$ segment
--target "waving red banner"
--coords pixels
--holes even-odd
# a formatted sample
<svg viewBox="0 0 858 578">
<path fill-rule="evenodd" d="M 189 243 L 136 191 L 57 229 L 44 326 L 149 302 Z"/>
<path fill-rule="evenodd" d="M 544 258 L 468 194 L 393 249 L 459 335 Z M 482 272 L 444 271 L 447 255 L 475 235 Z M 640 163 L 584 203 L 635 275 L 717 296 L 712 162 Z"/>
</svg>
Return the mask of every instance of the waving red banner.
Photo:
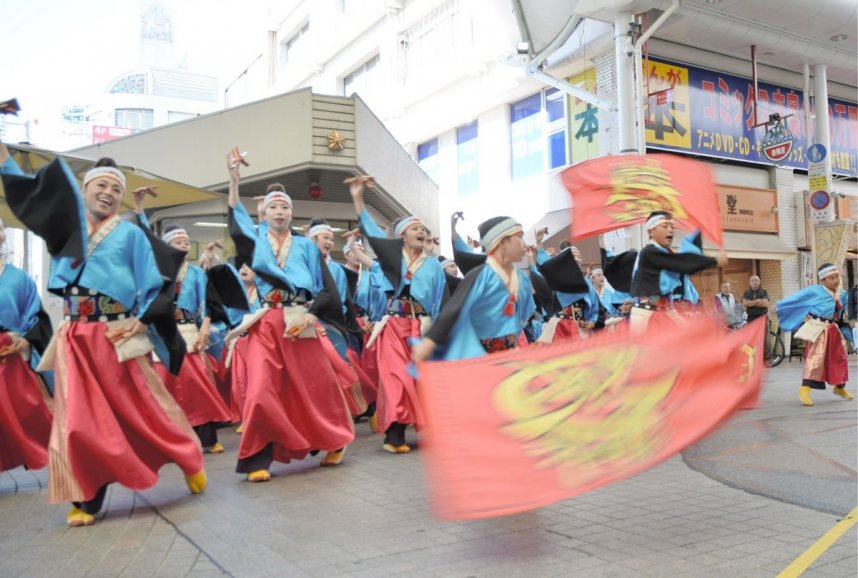
<svg viewBox="0 0 858 578">
<path fill-rule="evenodd" d="M 586 161 L 568 168 L 561 173 L 562 182 L 573 198 L 572 237 L 577 239 L 644 222 L 652 211 L 669 211 L 678 222 L 687 228 L 699 228 L 703 235 L 719 246 L 723 244 L 723 235 L 716 187 L 709 168 L 705 163 L 671 154 L 609 156 Z"/>
<path fill-rule="evenodd" d="M 681 331 L 661 331 L 648 334 L 645 342 L 625 331 L 603 334 L 590 340 L 532 347 L 465 361 L 421 363 L 419 384 L 428 421 L 426 462 L 434 510 L 443 519 L 482 518 L 519 512 L 554 503 L 646 470 L 696 442 L 741 407 L 753 402 L 758 394 L 763 366 L 761 347 L 764 324 L 756 324 L 727 335 L 717 321 L 701 316 Z"/>
</svg>

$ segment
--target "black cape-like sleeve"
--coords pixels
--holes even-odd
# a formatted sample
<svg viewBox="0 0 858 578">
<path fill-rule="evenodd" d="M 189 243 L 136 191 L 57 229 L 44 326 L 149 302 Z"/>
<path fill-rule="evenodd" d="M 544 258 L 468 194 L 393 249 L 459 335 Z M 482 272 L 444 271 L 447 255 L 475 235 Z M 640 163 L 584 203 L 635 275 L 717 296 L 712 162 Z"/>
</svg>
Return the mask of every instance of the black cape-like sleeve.
<svg viewBox="0 0 858 578">
<path fill-rule="evenodd" d="M 636 250 L 629 250 L 614 256 L 608 256 L 606 249 L 601 249 L 602 257 L 602 267 L 604 276 L 615 290 L 626 293 L 630 293 L 634 266 L 638 254 Z"/>
<path fill-rule="evenodd" d="M 51 339 L 53 334 L 52 324 L 50 318 L 44 309 L 45 308 L 41 308 L 37 314 L 37 321 L 31 329 L 23 336 L 38 353 L 42 355 Z"/>
<path fill-rule="evenodd" d="M 402 273 L 403 243 L 402 239 L 390 239 L 379 237 L 369 236 L 362 225 L 361 230 L 363 236 L 369 243 L 376 256 L 378 262 L 385 277 L 393 288 L 394 293 L 398 290 L 401 280 Z"/>
<path fill-rule="evenodd" d="M 153 251 L 158 268 L 163 280 L 162 288 L 143 316 L 138 320 L 148 325 L 153 325 L 156 331 L 163 341 L 169 352 L 169 360 L 165 365 L 172 374 L 177 375 L 180 369 L 186 353 L 186 344 L 178 330 L 175 318 L 174 303 L 178 273 L 185 259 L 185 253 L 172 247 L 156 235 L 135 216 L 136 223 L 145 234 Z"/>
<path fill-rule="evenodd" d="M 436 320 L 435 319 L 426 334 L 427 337 L 439 345 L 443 345 L 447 343 L 454 327 L 477 279 L 485 265 L 484 264 L 471 269 L 461 281 L 455 291 L 443 306 Z"/>
<path fill-rule="evenodd" d="M 537 267 L 551 289 L 565 293 L 583 293 L 589 291 L 584 275 L 571 250 L 564 250 L 541 265 L 537 265 Z"/>
<path fill-rule="evenodd" d="M 1 175 L 8 205 L 13 213 L 26 227 L 44 240 L 49 254 L 55 257 L 67 257 L 80 260 L 84 259 L 86 239 L 83 237 L 84 225 L 81 221 L 79 212 L 80 194 L 72 173 L 63 160 L 58 157 L 37 171 L 36 175 Z"/>
<path fill-rule="evenodd" d="M 454 257 L 454 261 L 462 273 L 465 277 L 472 270 L 486 263 L 487 255 L 481 253 L 477 253 L 458 251 L 454 249 L 453 253 Z"/>
</svg>

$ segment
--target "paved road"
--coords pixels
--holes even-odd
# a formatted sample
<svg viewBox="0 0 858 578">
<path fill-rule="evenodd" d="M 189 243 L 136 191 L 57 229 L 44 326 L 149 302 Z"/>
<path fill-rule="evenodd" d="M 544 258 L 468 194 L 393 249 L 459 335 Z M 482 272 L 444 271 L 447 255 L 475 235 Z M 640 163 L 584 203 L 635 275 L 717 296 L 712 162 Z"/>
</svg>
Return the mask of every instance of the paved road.
<svg viewBox="0 0 858 578">
<path fill-rule="evenodd" d="M 167 465 L 156 488 L 137 493 L 111 486 L 104 516 L 91 528 L 67 529 L 64 520 L 67 507 L 47 504 L 45 471 L 0 473 L 0 576 L 276 576 L 303 577 L 354 576 L 450 576 L 454 577 L 631 576 L 776 576 L 858 504 L 856 473 L 856 403 L 838 400 L 829 392 L 815 394 L 816 407 L 803 408 L 795 396 L 801 367 L 794 361 L 768 372 L 760 408 L 739 414 L 732 422 L 690 450 L 639 476 L 555 505 L 519 515 L 480 521 L 453 523 L 434 520 L 427 508 L 420 452 L 398 457 L 381 452 L 379 439 L 363 423 L 342 467 L 321 469 L 315 459 L 276 468 L 270 484 L 249 484 L 233 471 L 238 435 L 221 429 L 226 454 L 206 457 L 211 486 L 202 496 L 188 496 L 179 470 Z M 855 525 L 811 565 L 805 576 L 854 577 L 858 572 L 858 537 Z M 855 358 L 850 358 L 850 372 L 856 376 Z"/>
</svg>

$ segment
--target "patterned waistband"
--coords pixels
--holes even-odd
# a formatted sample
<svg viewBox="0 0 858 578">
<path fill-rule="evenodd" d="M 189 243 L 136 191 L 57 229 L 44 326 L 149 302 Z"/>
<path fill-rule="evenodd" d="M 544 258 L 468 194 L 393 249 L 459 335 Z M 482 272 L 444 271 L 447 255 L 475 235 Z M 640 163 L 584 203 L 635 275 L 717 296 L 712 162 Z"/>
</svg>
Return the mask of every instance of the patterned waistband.
<svg viewBox="0 0 858 578">
<path fill-rule="evenodd" d="M 827 323 L 836 323 L 836 320 L 832 318 L 820 317 L 813 314 L 809 314 L 809 316 L 813 319 Z"/>
<path fill-rule="evenodd" d="M 196 320 L 193 314 L 187 310 L 177 307 L 176 306 L 174 313 L 175 318 L 177 325 L 196 324 Z"/>
<path fill-rule="evenodd" d="M 673 304 L 688 303 L 686 300 L 676 296 L 660 296 L 662 297 L 648 298 L 641 298 L 633 304 L 633 307 L 653 311 L 665 311 L 671 309 Z"/>
<path fill-rule="evenodd" d="M 574 306 L 568 306 L 558 312 L 553 316 L 563 319 L 568 319 L 579 320 L 583 318 L 583 308 Z"/>
<path fill-rule="evenodd" d="M 420 303 L 411 299 L 394 299 L 389 302 L 388 307 L 387 314 L 396 317 L 416 317 L 427 316 L 428 314 Z"/>
<path fill-rule="evenodd" d="M 123 305 L 109 297 L 98 293 L 94 291 L 76 287 L 71 287 L 63 294 L 65 320 L 89 322 L 105 322 L 128 318 L 129 313 Z"/>
<path fill-rule="evenodd" d="M 514 334 L 509 334 L 501 337 L 481 339 L 480 342 L 487 353 L 494 353 L 511 349 L 517 347 L 518 337 Z"/>
<path fill-rule="evenodd" d="M 290 306 L 297 306 L 299 305 L 308 306 L 312 302 L 302 293 L 295 294 L 287 290 L 279 289 L 275 289 L 261 297 L 262 307 L 280 308 Z"/>
</svg>

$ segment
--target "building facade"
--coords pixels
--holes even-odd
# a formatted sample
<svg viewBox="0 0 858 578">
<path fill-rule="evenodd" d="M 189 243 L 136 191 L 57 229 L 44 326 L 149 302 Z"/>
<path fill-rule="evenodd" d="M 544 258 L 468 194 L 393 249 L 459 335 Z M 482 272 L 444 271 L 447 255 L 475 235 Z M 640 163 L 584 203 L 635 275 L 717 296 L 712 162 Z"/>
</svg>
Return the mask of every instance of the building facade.
<svg viewBox="0 0 858 578">
<path fill-rule="evenodd" d="M 570 198 L 556 174 L 573 163 L 621 151 L 618 114 L 565 93 L 525 73 L 520 43 L 523 37 L 511 3 L 486 0 L 317 0 L 284 3 L 267 32 L 269 51 L 253 65 L 258 69 L 241 97 L 228 98 L 228 105 L 301 87 L 312 87 L 315 93 L 359 94 L 439 187 L 440 222 L 445 237 L 447 216 L 458 209 L 465 213 L 464 231 L 474 236 L 479 221 L 502 212 L 518 217 L 527 227 L 548 226 L 552 244 L 568 236 Z M 646 149 L 696 156 L 709 164 L 717 181 L 730 265 L 698 276 L 696 281 L 705 299 L 717 291 L 722 280 L 731 281 L 737 294 L 746 288 L 749 275 L 758 273 L 774 299 L 800 288 L 812 275 L 808 164 L 804 157 L 813 129 L 800 63 L 809 61 L 797 53 L 792 60 L 770 55 L 758 63 L 755 93 L 751 59 L 736 57 L 734 39 L 723 33 L 723 48 L 701 48 L 680 21 L 707 18 L 705 3 L 689 2 L 688 12 L 675 17 L 646 44 L 640 71 L 645 92 L 644 115 Z M 544 62 L 546 72 L 612 103 L 618 100 L 615 25 L 601 13 L 583 21 L 568 40 Z M 832 65 L 827 81 L 832 167 L 836 178 L 830 189 L 837 219 L 855 220 L 858 170 L 858 124 L 854 80 Z M 781 114 L 795 139 L 792 153 L 776 165 L 761 154 L 767 126 L 756 126 L 773 114 Z M 629 2 L 633 15 L 644 29 L 658 17 L 657 2 Z M 641 242 L 629 231 L 605 236 L 602 243 L 618 251 Z M 739 17 L 726 12 L 696 24 L 719 30 Z M 855 238 L 853 229 L 848 262 L 849 284 L 854 283 Z M 586 244 L 585 258 L 597 255 L 595 242 Z M 570 2 L 548 2 L 545 11 Z M 569 13 L 557 12 L 556 17 L 564 21 Z"/>
</svg>

